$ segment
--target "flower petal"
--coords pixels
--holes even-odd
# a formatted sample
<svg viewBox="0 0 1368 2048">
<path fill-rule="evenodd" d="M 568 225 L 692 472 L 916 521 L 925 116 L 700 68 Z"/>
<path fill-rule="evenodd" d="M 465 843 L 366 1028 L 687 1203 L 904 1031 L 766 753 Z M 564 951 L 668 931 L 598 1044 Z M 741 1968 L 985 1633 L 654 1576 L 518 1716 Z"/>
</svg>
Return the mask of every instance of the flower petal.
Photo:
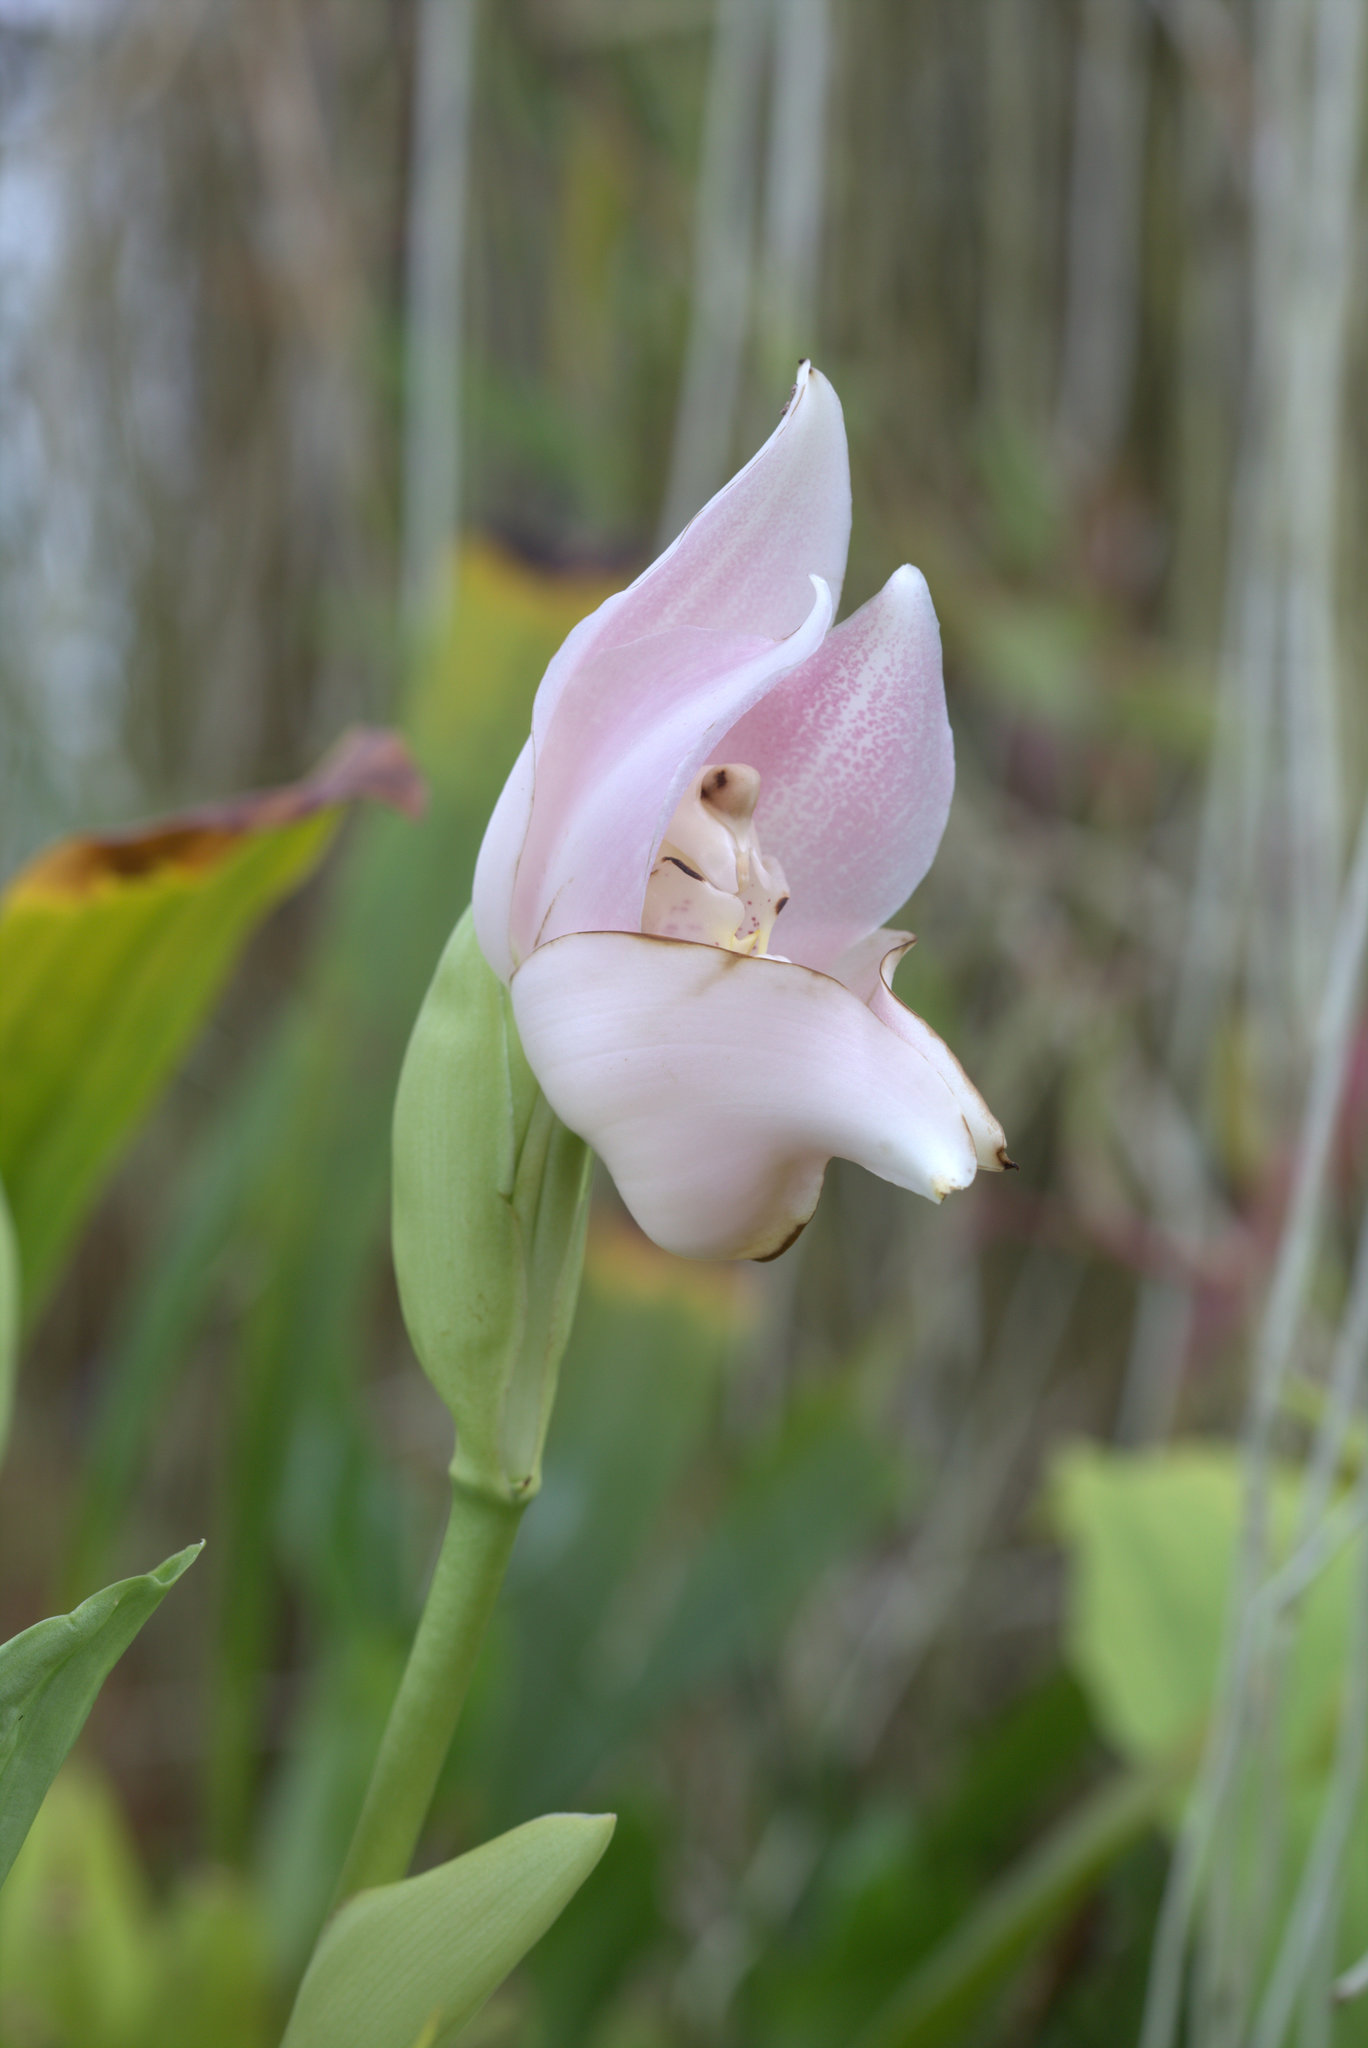
<svg viewBox="0 0 1368 2048">
<path fill-rule="evenodd" d="M 597 653 L 562 704 L 537 755 L 534 798 L 512 897 L 512 954 L 516 961 L 555 937 L 578 930 L 640 930 L 647 882 L 657 847 L 689 782 L 716 753 L 719 738 L 772 684 L 775 677 L 813 652 L 829 629 L 832 607 L 826 584 L 812 578 L 807 616 L 785 642 L 683 626 Z"/>
<path fill-rule="evenodd" d="M 688 627 L 785 640 L 802 625 L 811 604 L 810 578 L 820 576 L 832 592 L 834 616 L 844 576 L 851 521 L 849 461 L 840 402 L 827 379 L 804 362 L 778 426 L 753 458 L 704 506 L 673 543 L 624 591 L 613 596 L 574 629 L 546 671 L 534 707 L 533 730 L 539 749 L 563 696 L 595 653 L 673 628 Z"/>
<path fill-rule="evenodd" d="M 1011 1165 L 1003 1129 L 945 1041 L 893 994 L 892 983 L 897 962 L 915 941 L 907 932 L 880 929 L 854 945 L 832 965 L 831 973 L 858 997 L 881 1022 L 922 1055 L 933 1066 L 953 1096 L 972 1139 L 979 1167 L 1000 1172 Z"/>
<path fill-rule="evenodd" d="M 611 822 L 601 775 L 621 731 L 625 746 L 652 720 L 668 721 L 675 756 L 659 748 L 632 770 L 635 778 L 679 759 L 678 697 L 701 679 L 717 682 L 737 670 L 736 689 L 713 691 L 699 716 L 734 723 L 783 669 L 808 656 L 822 635 L 814 632 L 813 584 L 819 579 L 830 593 L 829 626 L 843 579 L 850 524 L 849 466 L 841 408 L 828 381 L 804 363 L 780 424 L 761 449 L 636 581 L 577 624 L 547 668 L 534 705 L 532 725 L 536 779 L 530 818 L 536 829 L 515 890 L 509 869 L 520 861 L 506 826 L 522 797 L 503 811 L 498 838 L 482 854 L 486 903 L 506 893 L 514 919 L 510 937 L 496 944 L 487 915 L 477 912 L 477 928 L 487 957 L 507 963 L 539 943 L 547 910 L 566 879 L 583 886 L 595 868 L 608 889 L 607 908 L 580 923 L 636 929 L 641 910 L 622 907 L 632 892 L 594 860 L 568 870 L 556 854 L 557 844 L 593 839 L 592 821 Z M 611 832 L 602 855 L 641 863 L 641 891 L 660 832 L 641 832 L 634 814 L 632 832 Z M 689 776 L 683 771 L 660 794 L 666 822 Z M 701 768 L 720 735 L 712 725 L 709 740 L 688 757 Z M 576 920 L 559 915 L 549 931 L 570 929 Z"/>
<path fill-rule="evenodd" d="M 807 608 L 807 578 L 821 575 L 838 606 L 850 536 L 851 496 L 848 453 L 841 404 L 828 380 L 805 361 L 799 368 L 793 392 L 774 432 L 745 466 L 703 508 L 632 587 L 626 616 L 634 620 L 639 611 L 654 631 L 664 625 L 702 625 L 784 638 L 796 628 Z M 623 617 L 615 621 L 615 637 L 623 631 Z"/>
<path fill-rule="evenodd" d="M 975 1152 L 956 1098 L 925 1055 L 835 980 L 788 962 L 637 934 L 579 932 L 537 949 L 511 982 L 515 1017 L 530 1064 L 556 1113 L 600 1152 L 632 1214 L 657 1244 L 685 1256 L 772 1257 L 797 1235 L 815 1207 L 828 1157 L 847 1156 L 893 1183 L 938 1200 L 975 1177 Z"/>
<path fill-rule="evenodd" d="M 487 825 L 477 859 L 472 889 L 472 913 L 479 946 L 492 970 L 507 982 L 516 964 L 510 942 L 513 895 L 519 861 L 532 813 L 534 786 L 533 744 L 529 736 L 517 759 Z"/>
<path fill-rule="evenodd" d="M 721 743 L 717 757 L 750 764 L 762 777 L 756 824 L 762 845 L 782 863 L 792 895 L 776 941 L 787 955 L 824 970 L 855 939 L 882 924 L 905 903 L 931 864 L 946 824 L 954 785 L 954 750 L 945 704 L 938 625 L 925 579 L 906 565 L 869 602 L 831 633 L 813 656 L 774 685 Z"/>
</svg>

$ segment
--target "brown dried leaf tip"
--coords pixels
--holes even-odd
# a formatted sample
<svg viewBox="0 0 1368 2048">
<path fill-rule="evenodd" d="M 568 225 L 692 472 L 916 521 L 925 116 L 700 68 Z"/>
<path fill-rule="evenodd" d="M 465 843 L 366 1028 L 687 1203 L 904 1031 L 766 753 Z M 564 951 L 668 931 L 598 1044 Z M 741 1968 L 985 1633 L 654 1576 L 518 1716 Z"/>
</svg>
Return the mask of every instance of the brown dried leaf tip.
<svg viewBox="0 0 1368 2048">
<path fill-rule="evenodd" d="M 402 738 L 390 729 L 359 727 L 346 731 L 313 772 L 296 782 L 196 806 L 169 817 L 108 833 L 82 835 L 63 840 L 42 852 L 14 877 L 8 893 L 84 896 L 106 879 L 132 880 L 150 877 L 165 867 L 204 870 L 213 866 L 245 837 L 290 826 L 322 811 L 365 798 L 384 803 L 412 818 L 421 816 L 426 804 L 426 785 Z"/>
</svg>

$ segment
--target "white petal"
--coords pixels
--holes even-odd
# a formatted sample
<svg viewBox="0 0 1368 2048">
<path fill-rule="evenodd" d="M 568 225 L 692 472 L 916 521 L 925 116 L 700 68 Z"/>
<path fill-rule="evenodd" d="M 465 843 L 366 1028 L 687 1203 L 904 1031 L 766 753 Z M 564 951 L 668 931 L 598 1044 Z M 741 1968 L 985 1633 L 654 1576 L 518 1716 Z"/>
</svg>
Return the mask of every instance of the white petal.
<svg viewBox="0 0 1368 2048">
<path fill-rule="evenodd" d="M 510 945 L 511 910 L 518 863 L 532 813 L 534 782 L 533 743 L 529 737 L 518 757 L 489 820 L 477 858 L 472 891 L 472 911 L 477 939 L 488 964 L 506 982 L 517 964 Z"/>
<path fill-rule="evenodd" d="M 827 1158 L 838 1155 L 934 1200 L 973 1181 L 976 1155 L 957 1100 L 929 1058 L 837 981 L 792 963 L 637 934 L 577 932 L 538 949 L 520 966 L 511 985 L 516 1019 L 530 1063 L 556 1113 L 601 1153 L 631 1213 L 657 1244 L 686 1256 L 734 1258 L 773 1256 L 795 1237 L 816 1206 Z"/>
<path fill-rule="evenodd" d="M 898 961 L 914 942 L 911 934 L 892 930 L 878 930 L 855 944 L 833 964 L 830 972 L 857 996 L 885 1026 L 920 1053 L 932 1065 L 953 1096 L 971 1136 L 979 1166 L 995 1172 L 1011 1166 L 1003 1129 L 945 1041 L 893 994 L 892 981 Z"/>
</svg>

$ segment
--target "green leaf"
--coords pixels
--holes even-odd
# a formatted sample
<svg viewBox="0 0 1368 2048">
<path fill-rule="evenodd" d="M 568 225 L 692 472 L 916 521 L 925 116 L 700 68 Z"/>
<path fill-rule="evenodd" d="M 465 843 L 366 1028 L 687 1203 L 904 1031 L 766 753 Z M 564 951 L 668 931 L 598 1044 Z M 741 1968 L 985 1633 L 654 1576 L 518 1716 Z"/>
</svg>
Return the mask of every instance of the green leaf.
<svg viewBox="0 0 1368 2048">
<path fill-rule="evenodd" d="M 256 925 L 320 861 L 345 803 L 368 794 L 412 810 L 420 803 L 420 782 L 401 744 L 389 733 L 362 731 L 348 736 L 311 777 L 285 788 L 249 795 L 122 833 L 65 840 L 41 855 L 13 879 L 0 902 L 0 1069 L 6 1080 L 0 1110 L 0 1175 L 7 1187 L 21 1254 L 27 1311 L 32 1315 L 70 1239 L 118 1154 L 178 1060 Z"/>
<path fill-rule="evenodd" d="M 157 2011 L 158 1959 L 150 1890 L 125 1818 L 106 1781 L 74 1758 L 55 1781 L 8 1877 L 0 1907 L 0 2037 L 9 2045 L 17 2018 L 19 2041 L 80 2043 L 82 2048 L 146 2048 L 149 2018 Z"/>
<path fill-rule="evenodd" d="M 7 1874 L 52 1781 L 80 1731 L 108 1672 L 203 1546 L 194 1543 L 150 1572 L 121 1581 L 96 1593 L 69 1614 L 43 1620 L 0 1647 L 0 1884 Z"/>
<path fill-rule="evenodd" d="M 71 1758 L 53 1784 L 7 1879 L 0 1911 L 0 2036 L 9 2048 L 38 2043 L 84 2048 L 276 2048 L 282 2020 L 266 1942 L 266 1914 L 241 1877 L 221 1868 L 197 1869 L 153 1890 L 127 1816 L 108 1782 L 86 1759 Z"/>
<path fill-rule="evenodd" d="M 1126 1454 L 1080 1445 L 1056 1462 L 1052 1490 L 1055 1518 L 1073 1558 L 1066 1627 L 1066 1655 L 1088 1694 L 1098 1724 L 1123 1756 L 1140 1765 L 1195 1755 L 1214 1699 L 1241 1516 L 1242 1480 L 1237 1454 L 1224 1447 L 1191 1445 L 1161 1452 Z M 1320 1782 L 1327 1767 L 1348 1643 L 1353 1558 L 1347 1550 L 1331 1558 L 1305 1595 L 1287 1674 L 1283 1730 L 1288 1766 L 1303 1781 Z M 1274 1550 L 1285 1552 L 1293 1526 L 1297 1488 L 1293 1475 L 1283 1474 L 1272 1491 Z"/>
<path fill-rule="evenodd" d="M 3 1186 L 0 1184 L 0 1458 L 4 1452 L 8 1436 L 17 1359 L 20 1313 L 20 1283 L 18 1250 L 11 1217 Z"/>
<path fill-rule="evenodd" d="M 281 2048 L 417 2048 L 446 2048 L 560 1913 L 600 1860 L 613 1833 L 614 1817 L 560 1814 L 539 1818 L 423 1875 L 357 1895 L 340 1910 L 324 1932 L 304 1980 Z"/>
</svg>

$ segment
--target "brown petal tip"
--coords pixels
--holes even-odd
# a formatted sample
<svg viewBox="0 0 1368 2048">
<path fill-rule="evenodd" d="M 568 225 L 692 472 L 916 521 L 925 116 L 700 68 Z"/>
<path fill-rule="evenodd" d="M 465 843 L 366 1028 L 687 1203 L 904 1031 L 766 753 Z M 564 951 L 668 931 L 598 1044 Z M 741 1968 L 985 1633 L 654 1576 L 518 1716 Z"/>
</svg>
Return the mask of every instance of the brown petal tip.
<svg viewBox="0 0 1368 2048">
<path fill-rule="evenodd" d="M 997 1154 L 1000 1170 L 1019 1172 L 1018 1163 L 1011 1158 L 1004 1147 L 998 1148 Z"/>
</svg>

